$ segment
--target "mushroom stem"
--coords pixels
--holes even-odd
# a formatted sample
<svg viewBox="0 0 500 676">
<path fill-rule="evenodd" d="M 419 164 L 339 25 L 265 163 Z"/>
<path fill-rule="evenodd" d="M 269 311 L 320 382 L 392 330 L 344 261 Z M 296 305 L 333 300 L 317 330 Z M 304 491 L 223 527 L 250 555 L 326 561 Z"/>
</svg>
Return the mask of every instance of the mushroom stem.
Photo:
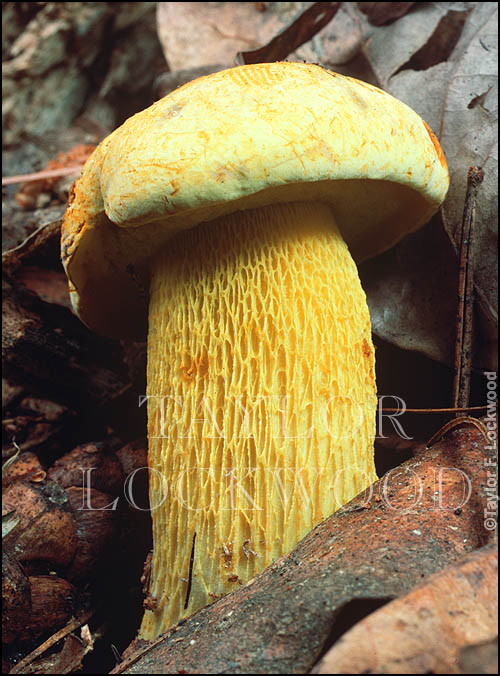
<svg viewBox="0 0 500 676">
<path fill-rule="evenodd" d="M 368 309 L 355 264 L 337 228 L 331 208 L 327 204 L 297 202 L 273 205 L 224 216 L 175 236 L 152 264 L 148 344 L 148 432 L 154 545 L 150 589 L 154 609 L 146 611 L 139 636 L 150 640 L 179 620 L 249 580 L 278 557 L 287 552 L 314 527 L 376 479 L 373 456 L 376 404 L 374 357 Z"/>
</svg>

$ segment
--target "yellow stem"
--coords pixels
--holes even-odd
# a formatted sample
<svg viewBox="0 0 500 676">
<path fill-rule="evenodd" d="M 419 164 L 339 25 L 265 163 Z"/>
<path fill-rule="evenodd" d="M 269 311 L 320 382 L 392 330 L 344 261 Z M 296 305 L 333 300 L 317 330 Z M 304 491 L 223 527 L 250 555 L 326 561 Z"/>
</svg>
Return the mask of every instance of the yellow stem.
<svg viewBox="0 0 500 676">
<path fill-rule="evenodd" d="M 374 355 L 368 310 L 355 265 L 338 230 L 330 207 L 324 204 L 291 203 L 234 213 L 175 236 L 154 262 L 151 279 L 148 354 L 149 457 L 154 544 L 150 590 L 150 609 L 145 614 L 140 635 L 150 640 L 176 622 L 247 581 L 282 554 L 291 550 L 311 529 L 376 479 L 373 460 L 376 402 Z"/>
</svg>

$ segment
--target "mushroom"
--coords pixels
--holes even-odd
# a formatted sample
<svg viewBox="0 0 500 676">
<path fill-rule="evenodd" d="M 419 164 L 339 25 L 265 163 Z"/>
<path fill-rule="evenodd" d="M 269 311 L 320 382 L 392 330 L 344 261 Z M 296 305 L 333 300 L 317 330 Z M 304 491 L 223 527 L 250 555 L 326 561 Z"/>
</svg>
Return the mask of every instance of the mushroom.
<svg viewBox="0 0 500 676">
<path fill-rule="evenodd" d="M 89 327 L 109 337 L 148 338 L 147 388 L 150 488 L 154 543 L 148 600 L 139 636 L 150 640 L 181 619 L 248 580 L 295 545 L 308 531 L 376 480 L 373 449 L 377 400 L 369 313 L 355 263 L 382 252 L 425 223 L 443 202 L 449 182 L 445 159 L 433 133 L 415 112 L 378 88 L 311 64 L 284 62 L 242 66 L 211 74 L 186 84 L 128 120 L 103 141 L 89 159 L 71 193 L 62 228 L 62 255 L 74 310 Z"/>
</svg>

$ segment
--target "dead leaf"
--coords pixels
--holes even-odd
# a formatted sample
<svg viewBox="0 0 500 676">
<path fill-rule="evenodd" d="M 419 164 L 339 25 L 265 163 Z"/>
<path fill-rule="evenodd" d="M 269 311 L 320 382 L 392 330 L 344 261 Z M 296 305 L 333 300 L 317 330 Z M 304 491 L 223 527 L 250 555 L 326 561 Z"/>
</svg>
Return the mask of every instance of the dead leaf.
<svg viewBox="0 0 500 676">
<path fill-rule="evenodd" d="M 433 36 L 440 36 L 439 29 L 440 23 L 450 10 L 450 3 L 438 2 L 434 3 L 418 3 L 412 12 L 402 17 L 396 22 L 387 26 L 381 26 L 371 32 L 365 48 L 366 55 L 373 69 L 382 88 L 392 93 L 390 86 L 391 77 L 404 70 L 406 65 L 410 63 L 415 54 L 425 52 Z M 445 60 L 450 54 L 441 53 L 441 57 Z M 427 84 L 423 78 L 423 87 Z M 409 65 L 408 70 L 413 70 Z"/>
<path fill-rule="evenodd" d="M 498 674 L 498 636 L 496 638 L 488 642 L 472 645 L 462 649 L 460 653 L 459 662 L 459 666 L 464 674 Z"/>
<path fill-rule="evenodd" d="M 460 232 L 461 217 L 460 203 L 466 184 L 466 175 L 461 168 L 474 165 L 483 168 L 485 178 L 478 195 L 478 207 L 476 232 L 475 283 L 483 308 L 496 325 L 498 320 L 498 123 L 498 3 L 478 3 L 469 20 L 468 32 L 457 47 L 457 56 L 451 59 L 454 67 L 446 87 L 442 110 L 442 121 L 439 135 L 450 167 L 451 187 L 443 210 L 445 226 L 453 242 L 458 245 L 456 232 Z"/>
<path fill-rule="evenodd" d="M 490 545 L 467 556 L 459 562 L 442 570 L 406 596 L 390 603 L 361 621 L 342 637 L 314 669 L 312 673 L 336 674 L 345 673 L 462 673 L 457 664 L 460 651 L 464 646 L 493 638 L 497 633 L 498 596 L 497 591 L 498 551 L 496 545 Z"/>
<path fill-rule="evenodd" d="M 487 443 L 481 431 L 472 426 L 459 429 L 418 457 L 396 468 L 315 529 L 287 556 L 281 558 L 244 586 L 194 615 L 151 644 L 140 640 L 127 651 L 125 661 L 111 673 L 305 673 L 310 670 L 328 637 L 339 611 L 355 599 L 385 600 L 407 594 L 424 578 L 461 559 L 464 554 L 487 543 L 491 537 L 483 523 L 483 510 L 486 503 Z"/>
<path fill-rule="evenodd" d="M 119 399 L 130 387 L 120 345 L 109 341 L 104 341 L 90 332 L 66 306 L 61 280 L 64 275 L 60 262 L 60 221 L 41 227 L 21 244 L 3 254 L 4 291 L 3 298 L 4 327 L 2 349 L 4 373 L 14 381 L 22 382 L 34 392 L 43 392 L 46 399 L 53 393 L 55 400 L 61 397 L 79 407 L 88 396 L 98 398 L 106 392 Z M 96 356 L 102 353 L 103 369 L 95 367 Z M 95 340 L 100 340 L 101 347 L 96 347 Z M 27 282 L 27 288 L 23 285 L 22 280 Z M 105 394 L 106 401 L 112 400 Z"/>
<path fill-rule="evenodd" d="M 460 230 L 468 168 L 473 165 L 483 167 L 485 179 L 479 191 L 475 237 L 475 283 L 483 314 L 481 332 L 483 341 L 495 340 L 498 319 L 497 308 L 497 224 L 498 220 L 497 189 L 498 174 L 497 165 L 497 3 L 470 3 L 448 23 L 443 21 L 452 11 L 447 3 L 434 3 L 419 10 L 423 22 L 421 31 L 416 30 L 419 24 L 415 23 L 415 35 L 408 26 L 408 35 L 401 29 L 415 14 L 408 15 L 392 26 L 384 28 L 387 45 L 379 33 L 371 39 L 367 49 L 372 65 L 388 91 L 417 111 L 434 130 L 441 142 L 450 170 L 450 188 L 443 210 L 444 225 L 453 245 L 457 248 L 456 233 Z M 417 294 L 412 307 L 414 320 L 425 333 L 429 314 L 437 308 L 450 308 L 450 294 L 437 283 L 431 298 L 426 297 L 424 283 L 422 293 Z M 431 66 L 414 56 L 421 47 L 438 44 L 439 30 L 445 31 L 445 40 L 456 45 L 446 61 Z M 378 303 L 397 310 L 398 299 L 385 284 L 387 274 L 382 270 Z M 481 354 L 476 362 L 482 368 L 495 368 L 495 348 Z M 428 342 L 419 340 L 417 348 L 434 358 L 446 362 L 449 358 L 441 349 L 439 357 L 428 351 Z M 412 329 L 401 315 L 394 318 L 403 335 Z M 407 273 L 414 277 L 421 273 L 415 261 Z M 389 340 L 390 327 L 382 326 L 377 333 Z M 442 254 L 447 256 L 447 267 L 453 267 L 453 261 L 443 250 Z M 407 348 L 406 341 L 396 343 Z M 450 37 L 452 24 L 456 33 Z M 430 341 L 435 332 L 428 331 Z M 446 332 L 440 331 L 441 341 Z M 393 270 L 389 270 L 388 284 Z"/>
<path fill-rule="evenodd" d="M 368 18 L 371 24 L 378 26 L 394 22 L 396 20 L 407 13 L 416 3 L 414 2 L 358 2 L 357 4 L 360 9 Z"/>
<path fill-rule="evenodd" d="M 83 641 L 73 634 L 69 634 L 64 640 L 61 650 L 47 657 L 40 658 L 32 663 L 30 667 L 36 669 L 30 673 L 55 674 L 64 674 L 73 673 L 81 668 L 83 657 L 91 650 L 91 646 Z"/>
<path fill-rule="evenodd" d="M 226 68 L 235 65 L 236 53 L 260 48 L 269 42 L 304 10 L 315 4 L 310 2 L 272 3 L 263 12 L 253 3 L 222 2 L 218 3 L 208 2 L 158 2 L 157 19 L 158 34 L 170 71 L 184 70 L 217 64 L 224 64 Z M 294 53 L 295 60 L 308 59 L 308 52 L 300 49 Z"/>
<path fill-rule="evenodd" d="M 160 2 L 157 5 L 157 30 L 164 54 L 171 71 L 182 70 L 217 64 L 231 65 L 236 53 L 245 49 L 259 47 L 259 41 L 256 34 L 256 22 L 268 24 L 261 32 L 266 35 L 265 41 L 269 40 L 280 29 L 280 22 L 275 18 L 270 22 L 269 12 L 260 13 L 252 3 Z M 195 33 L 197 40 L 192 40 Z"/>
<path fill-rule="evenodd" d="M 290 54 L 314 37 L 317 33 L 333 19 L 340 6 L 340 2 L 316 2 L 309 7 L 294 21 L 264 46 L 254 50 L 237 53 L 236 62 L 241 65 L 285 60 Z"/>
<path fill-rule="evenodd" d="M 367 296 L 373 332 L 383 339 L 404 349 L 422 352 L 436 361 L 452 363 L 455 343 L 456 297 L 458 285 L 458 262 L 451 244 L 442 226 L 439 214 L 425 227 L 403 239 L 399 244 L 383 254 L 362 264 L 359 271 L 362 284 Z"/>
<path fill-rule="evenodd" d="M 8 673 L 13 674 L 26 674 L 30 673 L 49 674 L 56 674 L 75 673 L 81 669 L 83 657 L 94 649 L 94 643 L 97 639 L 102 637 L 102 627 L 91 633 L 86 623 L 93 613 L 89 611 L 83 611 L 72 617 L 68 624 L 51 636 L 34 650 L 15 665 Z M 72 633 L 80 627 L 81 639 Z M 63 643 L 59 650 L 53 648 L 59 647 L 61 639 Z"/>
<path fill-rule="evenodd" d="M 313 673 L 331 674 L 354 673 L 386 673 L 390 674 L 413 673 L 462 673 L 457 664 L 460 650 L 467 645 L 489 640 L 497 635 L 498 595 L 497 573 L 498 569 L 498 551 L 496 545 L 490 545 L 467 556 L 462 560 L 437 573 L 409 594 L 386 605 L 357 624 L 340 639 L 314 669 Z"/>
<path fill-rule="evenodd" d="M 60 271 L 45 269 L 34 266 L 26 266 L 19 272 L 18 277 L 19 282 L 39 296 L 44 301 L 48 303 L 53 303 L 72 309 L 68 288 L 67 279 L 64 274 Z"/>
</svg>

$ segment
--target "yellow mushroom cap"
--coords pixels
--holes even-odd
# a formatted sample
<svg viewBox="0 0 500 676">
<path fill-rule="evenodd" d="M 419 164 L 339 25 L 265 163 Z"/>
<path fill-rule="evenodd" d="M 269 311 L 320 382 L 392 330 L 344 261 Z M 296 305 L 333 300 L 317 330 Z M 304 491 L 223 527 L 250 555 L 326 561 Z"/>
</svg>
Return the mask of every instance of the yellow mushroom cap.
<svg viewBox="0 0 500 676">
<path fill-rule="evenodd" d="M 62 227 L 62 258 L 70 283 L 70 294 L 75 311 L 90 328 L 109 337 L 141 338 L 147 331 L 147 285 L 149 261 L 176 232 L 236 211 L 277 203 L 312 200 L 330 203 L 341 232 L 357 262 L 388 249 L 406 234 L 423 225 L 443 202 L 449 183 L 447 165 L 437 139 L 422 119 L 406 105 L 376 87 L 311 64 L 284 62 L 240 66 L 191 81 L 126 121 L 100 144 L 84 166 L 81 178 L 74 185 Z"/>
</svg>

